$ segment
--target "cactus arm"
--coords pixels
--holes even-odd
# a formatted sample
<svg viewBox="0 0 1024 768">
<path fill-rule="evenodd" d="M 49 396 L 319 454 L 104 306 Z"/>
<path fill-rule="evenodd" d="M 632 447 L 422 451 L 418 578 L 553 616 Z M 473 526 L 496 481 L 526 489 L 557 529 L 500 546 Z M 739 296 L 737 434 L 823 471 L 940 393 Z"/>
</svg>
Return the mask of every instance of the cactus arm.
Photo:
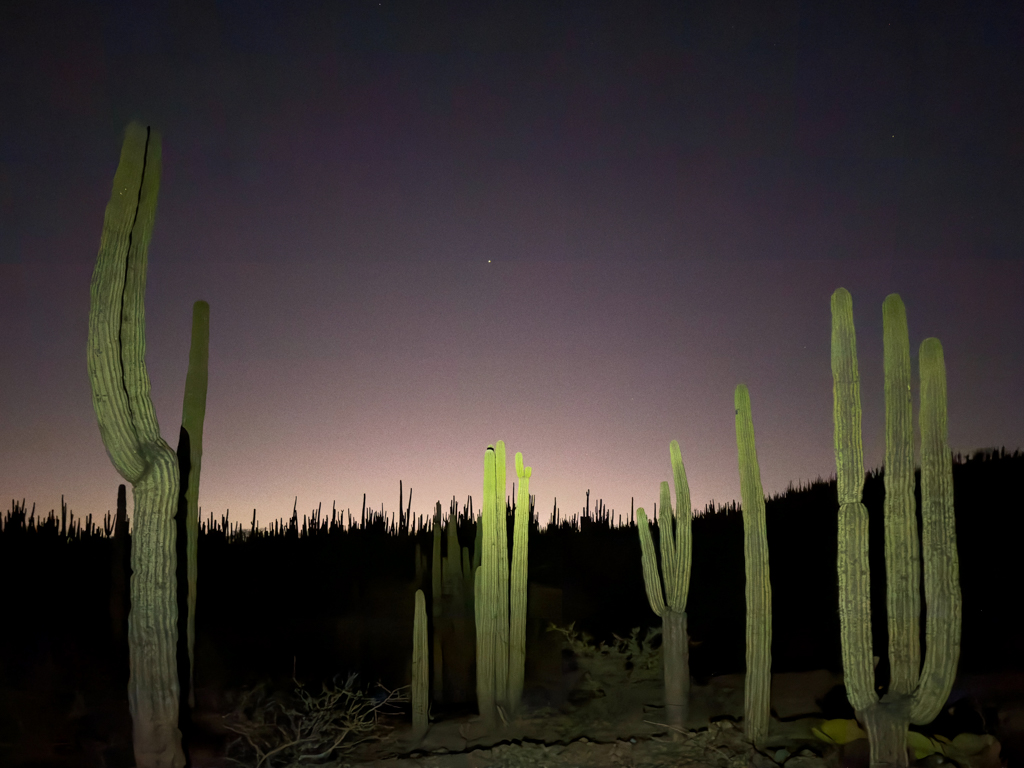
<svg viewBox="0 0 1024 768">
<path fill-rule="evenodd" d="M 513 554 L 511 571 L 508 703 L 513 714 L 519 709 L 525 678 L 526 632 L 528 576 L 529 508 L 529 483 L 532 472 L 532 467 L 525 467 L 521 453 L 517 452 L 515 456 L 515 468 L 519 483 L 513 534 Z"/>
<path fill-rule="evenodd" d="M 668 483 L 663 480 L 660 485 L 659 507 L 657 516 L 659 535 L 659 546 L 661 557 L 661 563 L 666 605 L 671 609 L 673 605 L 677 603 L 678 581 L 678 567 L 675 543 L 675 523 Z"/>
<path fill-rule="evenodd" d="M 641 555 L 645 586 L 646 591 L 651 608 L 658 617 L 664 617 L 666 606 L 662 594 L 662 587 L 654 548 L 647 517 L 643 508 L 638 508 L 636 514 L 637 524 L 641 545 Z"/>
<path fill-rule="evenodd" d="M 924 573 L 926 608 L 926 653 L 919 685 L 913 696 L 910 715 L 913 723 L 927 724 L 936 717 L 950 694 L 959 658 L 962 609 L 954 515 L 951 453 L 947 441 L 946 380 L 942 346 L 936 338 L 928 338 L 922 342 L 919 353 L 921 400 L 920 414 L 922 455 L 921 485 L 922 493 L 922 554 L 924 558 Z"/>
<path fill-rule="evenodd" d="M 870 607 L 870 577 L 868 567 L 868 513 L 861 500 L 864 477 L 861 435 L 861 410 L 852 300 L 847 290 L 839 287 L 831 297 L 832 329 L 832 344 L 831 362 L 833 377 L 835 448 L 839 508 L 837 561 L 843 668 L 848 697 L 855 710 L 863 710 L 879 701 L 874 689 L 874 679 Z"/>
<path fill-rule="evenodd" d="M 678 442 L 673 439 L 670 443 L 670 456 L 676 493 L 676 505 L 675 538 L 677 570 L 677 589 L 674 602 L 670 602 L 671 609 L 681 613 L 685 612 L 689 586 L 692 554 L 692 509 L 689 488 Z"/>
<path fill-rule="evenodd" d="M 188 589 L 187 602 L 188 610 L 186 632 L 187 647 L 189 659 L 189 679 L 188 702 L 190 708 L 195 708 L 194 679 L 194 668 L 195 618 L 197 594 L 198 500 L 202 453 L 202 441 L 208 385 L 209 311 L 209 304 L 204 301 L 196 301 L 193 306 L 191 346 L 184 393 L 182 425 L 189 434 L 190 464 L 187 489 L 185 493 L 187 505 L 186 524 L 187 546 L 186 576 Z"/>
<path fill-rule="evenodd" d="M 885 549 L 889 651 L 891 676 L 889 691 L 911 694 L 917 685 L 920 667 L 919 611 L 920 571 L 914 483 L 914 458 L 910 355 L 905 308 L 898 294 L 889 294 L 883 303 L 883 327 L 886 439 L 884 474 L 885 497 L 884 501 Z"/>
<path fill-rule="evenodd" d="M 771 588 L 769 574 L 769 557 L 766 533 L 765 506 L 753 429 L 749 391 L 745 385 L 741 384 L 734 389 L 735 418 L 742 501 L 744 532 L 744 551 L 746 586 L 746 648 L 745 721 L 744 726 L 747 739 L 756 745 L 763 745 L 769 731 L 771 674 Z"/>
</svg>

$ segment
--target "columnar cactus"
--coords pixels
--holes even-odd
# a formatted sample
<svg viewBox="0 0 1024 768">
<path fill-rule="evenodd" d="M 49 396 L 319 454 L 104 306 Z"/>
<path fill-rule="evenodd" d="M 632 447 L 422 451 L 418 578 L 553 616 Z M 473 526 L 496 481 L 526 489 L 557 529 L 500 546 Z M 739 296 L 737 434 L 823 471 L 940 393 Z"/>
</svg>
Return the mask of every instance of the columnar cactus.
<svg viewBox="0 0 1024 768">
<path fill-rule="evenodd" d="M 908 724 L 930 724 L 949 696 L 959 656 L 961 608 L 952 488 L 952 457 L 947 442 L 945 369 L 940 341 L 926 338 L 919 350 L 921 449 L 922 542 L 928 642 L 923 668 L 919 673 L 917 540 L 914 513 L 909 344 L 904 305 L 897 294 L 888 295 L 883 305 L 886 410 L 885 527 L 891 680 L 888 692 L 879 700 L 874 688 L 871 636 L 868 558 L 868 515 L 861 499 L 864 478 L 859 383 L 851 295 L 841 287 L 831 297 L 835 438 L 839 508 L 838 573 L 843 665 L 848 697 L 868 735 L 872 766 L 908 766 L 907 739 Z"/>
<path fill-rule="evenodd" d="M 127 127 L 106 216 L 91 287 L 87 360 L 94 405 L 104 446 L 117 471 L 133 488 L 134 505 L 131 562 L 129 632 L 129 705 L 133 723 L 133 742 L 136 761 L 139 768 L 179 768 L 186 764 L 178 725 L 179 687 L 176 670 L 177 618 L 176 590 L 175 515 L 179 493 L 179 473 L 176 453 L 161 436 L 150 395 L 150 384 L 144 360 L 145 342 L 144 298 L 148 247 L 155 215 L 161 165 L 159 133 L 135 122 Z"/>
<path fill-rule="evenodd" d="M 440 703 L 443 699 L 443 669 L 441 620 L 442 616 L 442 567 L 441 544 L 442 537 L 441 522 L 442 507 L 439 500 L 435 508 L 432 530 L 432 543 L 433 547 L 431 575 L 432 591 L 433 645 L 433 700 Z"/>
<path fill-rule="evenodd" d="M 663 657 L 665 684 L 665 702 L 667 725 L 672 729 L 674 738 L 679 738 L 687 723 L 690 690 L 687 621 L 685 610 L 688 593 L 691 559 L 691 511 L 689 490 L 678 442 L 674 440 L 670 444 L 670 455 L 676 492 L 676 511 L 672 509 L 668 482 L 661 482 L 658 522 L 664 589 L 664 596 L 648 520 L 643 508 L 638 508 L 637 517 L 646 592 L 652 609 L 663 621 Z"/>
<path fill-rule="evenodd" d="M 525 467 L 521 453 L 515 453 L 515 466 L 519 484 L 513 534 L 513 559 L 511 577 L 511 594 L 509 657 L 509 678 L 508 703 L 511 712 L 516 712 L 520 707 L 525 675 L 526 631 L 528 577 L 528 542 L 530 519 L 529 479 L 532 473 L 532 467 Z"/>
<path fill-rule="evenodd" d="M 429 704 L 429 663 L 425 598 L 423 591 L 418 589 L 415 594 L 411 696 L 413 724 L 413 736 L 418 739 L 426 733 L 428 726 Z"/>
<path fill-rule="evenodd" d="M 771 593 L 764 499 L 754 437 L 749 390 L 741 383 L 735 390 L 735 415 L 744 529 L 745 588 L 747 617 L 746 624 L 746 667 L 744 709 L 745 737 L 757 747 L 762 747 L 768 737 L 770 713 L 771 663 Z"/>
<path fill-rule="evenodd" d="M 186 575 L 188 588 L 187 601 L 188 606 L 186 636 L 189 661 L 188 680 L 188 704 L 191 709 L 195 707 L 194 688 L 194 662 L 195 616 L 197 592 L 198 496 L 201 468 L 203 428 L 205 416 L 208 375 L 209 321 L 209 304 L 204 301 L 198 301 L 193 304 L 192 335 L 183 406 L 182 425 L 189 437 L 190 462 L 186 489 L 179 489 L 186 496 L 187 514 L 185 524 L 187 535 L 187 556 Z"/>
<path fill-rule="evenodd" d="M 480 714 L 486 729 L 496 726 L 498 712 L 509 713 L 518 707 L 518 699 L 513 700 L 509 686 L 510 675 L 521 677 L 522 673 L 512 671 L 509 642 L 509 574 L 505 489 L 505 450 L 503 441 L 497 441 L 496 447 L 489 446 L 485 453 L 484 495 L 480 524 L 482 528 L 481 565 L 476 569 L 474 590 L 477 637 L 477 689 Z M 513 602 L 522 601 L 522 611 L 525 618 L 527 547 L 513 546 L 513 573 L 521 573 L 515 587 L 522 595 L 513 595 Z M 517 470 L 522 466 L 521 454 L 516 454 Z M 524 468 L 524 475 L 527 479 L 533 470 Z M 526 507 L 528 516 L 528 496 Z"/>
</svg>

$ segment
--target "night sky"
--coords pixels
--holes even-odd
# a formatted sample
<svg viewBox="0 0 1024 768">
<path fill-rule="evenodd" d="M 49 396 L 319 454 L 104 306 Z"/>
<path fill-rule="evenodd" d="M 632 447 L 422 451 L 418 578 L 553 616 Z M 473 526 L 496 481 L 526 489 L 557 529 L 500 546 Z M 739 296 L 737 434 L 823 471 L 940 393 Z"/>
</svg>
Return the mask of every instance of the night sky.
<svg viewBox="0 0 1024 768">
<path fill-rule="evenodd" d="M 853 295 L 862 386 L 865 462 L 870 469 L 884 461 L 881 302 L 894 291 L 906 304 L 917 396 L 917 350 L 924 337 L 938 336 L 946 353 L 950 449 L 1024 448 L 1024 17 L 1018 3 L 769 3 L 759 11 L 740 3 L 509 3 L 305 3 L 7 2 L 0 8 L 0 497 L 59 511 L 61 493 L 77 517 L 114 510 L 119 477 L 100 439 L 86 368 L 89 286 L 125 126 L 136 118 L 162 134 L 163 172 L 149 262 L 146 301 L 147 366 L 163 438 L 177 447 L 194 300 L 210 303 L 209 381 L 199 502 L 204 513 L 248 524 L 255 507 L 259 524 L 317 507 L 397 509 L 400 479 L 418 515 L 481 495 L 484 450 L 499 438 L 506 442 L 511 496 L 515 453 L 522 450 L 541 517 L 580 512 L 588 489 L 618 514 L 657 502 L 660 481 L 671 479 L 668 442 L 679 440 L 695 508 L 740 499 L 733 401 L 736 384 L 748 384 L 764 493 L 834 474 L 829 300 L 840 285 Z"/>
</svg>

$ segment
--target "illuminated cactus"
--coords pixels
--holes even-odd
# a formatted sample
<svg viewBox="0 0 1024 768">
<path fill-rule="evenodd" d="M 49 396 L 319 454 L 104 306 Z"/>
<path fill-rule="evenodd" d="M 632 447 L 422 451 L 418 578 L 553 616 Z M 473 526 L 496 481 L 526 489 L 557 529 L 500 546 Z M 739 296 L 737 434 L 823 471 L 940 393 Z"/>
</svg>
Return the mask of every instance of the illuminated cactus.
<svg viewBox="0 0 1024 768">
<path fill-rule="evenodd" d="M 515 453 L 515 466 L 519 484 L 513 533 L 513 556 L 511 576 L 508 705 L 513 714 L 519 709 L 524 685 L 525 669 L 528 574 L 528 543 L 530 519 L 529 479 L 532 473 L 532 467 L 525 467 L 521 453 Z"/>
<path fill-rule="evenodd" d="M 414 739 L 421 737 L 426 733 L 428 726 L 429 702 L 429 663 L 425 598 L 422 590 L 417 590 L 415 594 L 411 695 Z"/>
<path fill-rule="evenodd" d="M 897 294 L 888 295 L 883 304 L 883 317 L 886 417 L 885 505 L 884 509 L 891 678 L 888 692 L 879 700 L 874 688 L 868 559 L 868 515 L 861 499 L 864 476 L 861 436 L 861 410 L 852 300 L 847 290 L 839 287 L 831 297 L 835 440 L 839 509 L 838 542 L 839 598 L 843 665 L 848 697 L 868 735 L 871 766 L 908 766 L 907 735 L 909 723 L 925 725 L 935 718 L 951 692 L 959 655 L 961 608 L 952 485 L 952 457 L 947 442 L 945 369 L 941 345 L 936 338 L 923 340 L 919 353 L 921 448 L 922 541 L 928 646 L 920 673 L 918 552 L 913 492 L 914 485 L 909 343 L 904 305 Z"/>
<path fill-rule="evenodd" d="M 497 441 L 496 446 L 489 446 L 485 453 L 483 505 L 479 524 L 482 528 L 481 562 L 475 573 L 474 593 L 477 636 L 477 690 L 479 711 L 485 728 L 494 728 L 499 712 L 505 721 L 506 715 L 518 707 L 519 701 L 511 699 L 509 685 L 510 671 L 509 622 L 509 574 L 505 488 L 505 449 L 503 441 Z M 513 572 L 522 572 L 521 581 L 516 582 L 519 594 L 512 599 L 521 600 L 525 617 L 527 550 L 525 544 L 521 549 L 516 546 L 513 552 Z M 522 463 L 521 454 L 517 454 L 517 470 Z M 528 477 L 532 470 L 524 468 L 524 474 Z"/>
<path fill-rule="evenodd" d="M 744 551 L 746 587 L 746 666 L 744 708 L 744 726 L 746 738 L 758 748 L 763 747 L 768 736 L 770 715 L 771 661 L 771 591 L 765 517 L 765 506 L 753 429 L 749 391 L 744 384 L 736 386 L 734 401 L 744 529 Z"/>
<path fill-rule="evenodd" d="M 665 685 L 665 704 L 667 724 L 673 731 L 673 738 L 678 739 L 687 724 L 690 689 L 687 622 L 685 610 L 688 593 L 691 559 L 691 511 L 689 491 L 678 442 L 674 440 L 670 444 L 670 455 L 676 492 L 676 511 L 672 510 L 668 482 L 661 482 L 658 521 L 662 567 L 664 578 L 664 596 L 648 520 L 643 507 L 637 510 L 638 531 L 640 537 L 645 588 L 652 609 L 663 621 L 663 658 Z"/>
<path fill-rule="evenodd" d="M 179 687 L 176 671 L 177 618 L 176 589 L 175 515 L 180 483 L 177 456 L 160 434 L 150 395 L 150 384 L 144 360 L 145 338 L 144 301 L 148 246 L 154 221 L 161 167 L 159 133 L 133 121 L 126 130 L 111 197 L 106 208 L 100 246 L 90 288 L 90 306 L 87 359 L 94 408 L 104 446 L 117 472 L 132 486 L 134 503 L 130 583 L 131 605 L 128 622 L 129 662 L 128 698 L 133 724 L 134 755 L 139 768 L 179 768 L 186 763 L 178 727 Z"/>
</svg>

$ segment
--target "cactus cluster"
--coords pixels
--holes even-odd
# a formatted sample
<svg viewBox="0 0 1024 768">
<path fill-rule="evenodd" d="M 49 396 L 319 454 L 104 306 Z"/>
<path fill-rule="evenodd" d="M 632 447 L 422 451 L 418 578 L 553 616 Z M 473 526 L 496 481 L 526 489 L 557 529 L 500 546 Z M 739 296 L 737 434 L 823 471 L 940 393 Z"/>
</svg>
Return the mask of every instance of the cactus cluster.
<svg viewBox="0 0 1024 768">
<path fill-rule="evenodd" d="M 529 510 L 529 480 L 532 469 L 523 465 L 521 452 L 515 456 L 517 474 L 520 480 L 519 498 L 513 532 L 512 599 L 513 612 L 510 618 L 507 506 L 505 494 L 505 447 L 502 440 L 485 450 L 483 505 L 478 536 L 481 559 L 474 575 L 474 588 L 477 641 L 477 693 L 479 712 L 486 728 L 495 728 L 499 714 L 505 723 L 519 708 L 525 666 L 525 635 Z"/>
</svg>

